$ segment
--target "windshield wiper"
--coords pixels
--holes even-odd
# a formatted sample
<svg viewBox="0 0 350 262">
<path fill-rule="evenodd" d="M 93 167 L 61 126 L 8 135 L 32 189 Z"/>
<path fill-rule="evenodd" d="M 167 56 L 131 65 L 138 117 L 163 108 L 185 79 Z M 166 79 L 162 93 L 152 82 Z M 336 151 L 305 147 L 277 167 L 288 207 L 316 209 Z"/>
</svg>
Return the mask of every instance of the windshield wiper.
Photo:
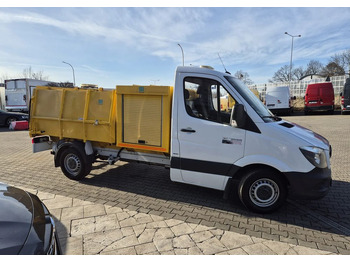
<svg viewBox="0 0 350 262">
<path fill-rule="evenodd" d="M 275 115 L 272 116 L 265 116 L 261 117 L 264 119 L 267 118 L 274 119 L 276 121 L 280 121 L 283 119 Z"/>
</svg>

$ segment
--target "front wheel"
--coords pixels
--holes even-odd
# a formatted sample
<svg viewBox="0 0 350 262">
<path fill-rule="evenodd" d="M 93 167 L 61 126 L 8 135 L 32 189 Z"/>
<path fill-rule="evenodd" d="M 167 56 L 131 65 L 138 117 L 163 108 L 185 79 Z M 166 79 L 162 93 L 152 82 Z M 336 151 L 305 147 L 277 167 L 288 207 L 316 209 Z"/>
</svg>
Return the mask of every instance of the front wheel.
<svg viewBox="0 0 350 262">
<path fill-rule="evenodd" d="M 238 189 L 239 198 L 244 205 L 250 210 L 259 213 L 268 213 L 272 212 L 276 210 L 284 203 L 287 196 L 287 188 L 284 182 L 278 173 L 272 170 L 268 169 L 261 169 L 248 172 L 242 179 L 239 184 Z"/>
<path fill-rule="evenodd" d="M 73 180 L 80 180 L 90 173 L 92 165 L 92 163 L 88 161 L 86 157 L 83 155 L 77 150 L 73 148 L 67 148 L 62 153 L 60 159 L 60 163 L 61 169 L 65 176 Z"/>
</svg>

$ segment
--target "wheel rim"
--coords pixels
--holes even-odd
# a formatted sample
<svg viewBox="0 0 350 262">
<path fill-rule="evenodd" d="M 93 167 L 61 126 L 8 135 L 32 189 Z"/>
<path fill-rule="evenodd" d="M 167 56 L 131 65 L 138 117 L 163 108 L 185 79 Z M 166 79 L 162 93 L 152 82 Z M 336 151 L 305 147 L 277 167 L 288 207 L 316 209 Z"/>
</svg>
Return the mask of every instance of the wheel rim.
<svg viewBox="0 0 350 262">
<path fill-rule="evenodd" d="M 70 173 L 70 174 L 74 176 L 79 175 L 79 174 L 81 170 L 81 162 L 78 156 L 74 154 L 70 153 L 65 157 L 64 162 L 65 169 Z"/>
<path fill-rule="evenodd" d="M 279 197 L 280 193 L 278 185 L 272 180 L 270 179 L 264 178 L 256 181 L 252 184 L 249 191 L 249 195 L 250 199 L 256 206 L 261 207 L 268 207 L 276 203 Z"/>
</svg>

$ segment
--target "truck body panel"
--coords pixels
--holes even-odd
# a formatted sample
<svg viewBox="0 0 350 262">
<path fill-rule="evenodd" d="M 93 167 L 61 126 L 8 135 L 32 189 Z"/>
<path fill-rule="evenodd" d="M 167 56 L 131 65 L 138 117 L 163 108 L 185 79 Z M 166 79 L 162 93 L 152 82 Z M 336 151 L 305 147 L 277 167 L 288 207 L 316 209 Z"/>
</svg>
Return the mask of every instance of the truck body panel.
<svg viewBox="0 0 350 262">
<path fill-rule="evenodd" d="M 350 112 L 350 78 L 347 78 L 343 88 L 343 90 L 341 94 L 341 112 L 342 114 Z"/>
<path fill-rule="evenodd" d="M 27 112 L 29 111 L 30 101 L 33 94 L 34 87 L 41 85 L 45 85 L 49 83 L 49 81 L 38 80 L 34 79 L 30 79 L 24 78 L 26 79 L 15 79 L 5 80 L 5 90 L 6 104 L 5 109 L 8 111 L 20 111 Z"/>
<path fill-rule="evenodd" d="M 306 113 L 309 111 L 326 111 L 333 112 L 334 110 L 334 91 L 333 86 L 331 82 L 326 82 L 322 83 L 308 84 L 305 94 L 305 109 L 304 109 Z"/>
<path fill-rule="evenodd" d="M 266 94 L 265 99 L 267 108 L 272 112 L 275 113 L 290 113 L 292 110 L 291 97 L 290 90 L 288 86 L 279 86 L 277 87 L 267 87 L 266 90 Z"/>
</svg>

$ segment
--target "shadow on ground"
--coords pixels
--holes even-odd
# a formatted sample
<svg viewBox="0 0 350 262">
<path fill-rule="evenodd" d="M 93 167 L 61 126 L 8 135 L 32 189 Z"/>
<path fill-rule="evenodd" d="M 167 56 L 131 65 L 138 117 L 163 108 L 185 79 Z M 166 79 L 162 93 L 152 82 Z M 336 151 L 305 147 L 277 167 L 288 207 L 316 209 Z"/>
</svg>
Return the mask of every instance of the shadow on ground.
<svg viewBox="0 0 350 262">
<path fill-rule="evenodd" d="M 223 200 L 223 193 L 220 191 L 179 183 L 172 182 L 169 175 L 169 171 L 161 167 L 150 166 L 143 164 L 130 163 L 110 170 L 103 173 L 94 175 L 94 171 L 80 183 L 91 185 L 98 187 L 105 187 L 116 190 L 172 202 L 183 205 L 188 205 L 201 208 L 203 206 L 209 209 L 221 210 L 233 215 L 248 218 L 255 218 L 256 222 L 261 219 L 266 223 L 272 223 L 284 226 L 289 225 L 293 225 L 307 229 L 320 231 L 349 236 L 346 232 L 339 232 L 339 229 L 326 223 L 316 218 L 304 210 L 307 209 L 322 216 L 335 221 L 341 225 L 350 229 L 350 200 L 348 195 L 340 195 L 336 192 L 350 192 L 350 184 L 342 181 L 333 181 L 333 187 L 329 194 L 324 198 L 320 200 L 310 201 L 296 201 L 297 206 L 287 202 L 282 208 L 271 214 L 266 214 L 262 215 L 250 212 L 242 205 L 237 197 L 233 197 L 228 200 Z M 149 206 L 145 207 L 143 202 L 136 200 L 132 205 L 142 208 L 153 209 Z M 335 205 L 342 196 L 344 200 L 342 208 Z M 95 163 L 93 168 L 98 169 L 100 165 L 106 165 L 103 163 Z M 260 228 L 247 226 L 251 230 L 260 230 Z M 341 218 L 339 214 L 339 207 L 343 210 Z M 305 209 L 299 210 L 298 205 L 302 205 Z M 227 221 L 218 222 L 225 226 Z M 184 220 L 190 218 L 182 214 Z M 339 199 L 336 201 L 331 201 L 335 197 Z M 342 190 L 332 190 L 337 188 L 342 188 Z"/>
</svg>

